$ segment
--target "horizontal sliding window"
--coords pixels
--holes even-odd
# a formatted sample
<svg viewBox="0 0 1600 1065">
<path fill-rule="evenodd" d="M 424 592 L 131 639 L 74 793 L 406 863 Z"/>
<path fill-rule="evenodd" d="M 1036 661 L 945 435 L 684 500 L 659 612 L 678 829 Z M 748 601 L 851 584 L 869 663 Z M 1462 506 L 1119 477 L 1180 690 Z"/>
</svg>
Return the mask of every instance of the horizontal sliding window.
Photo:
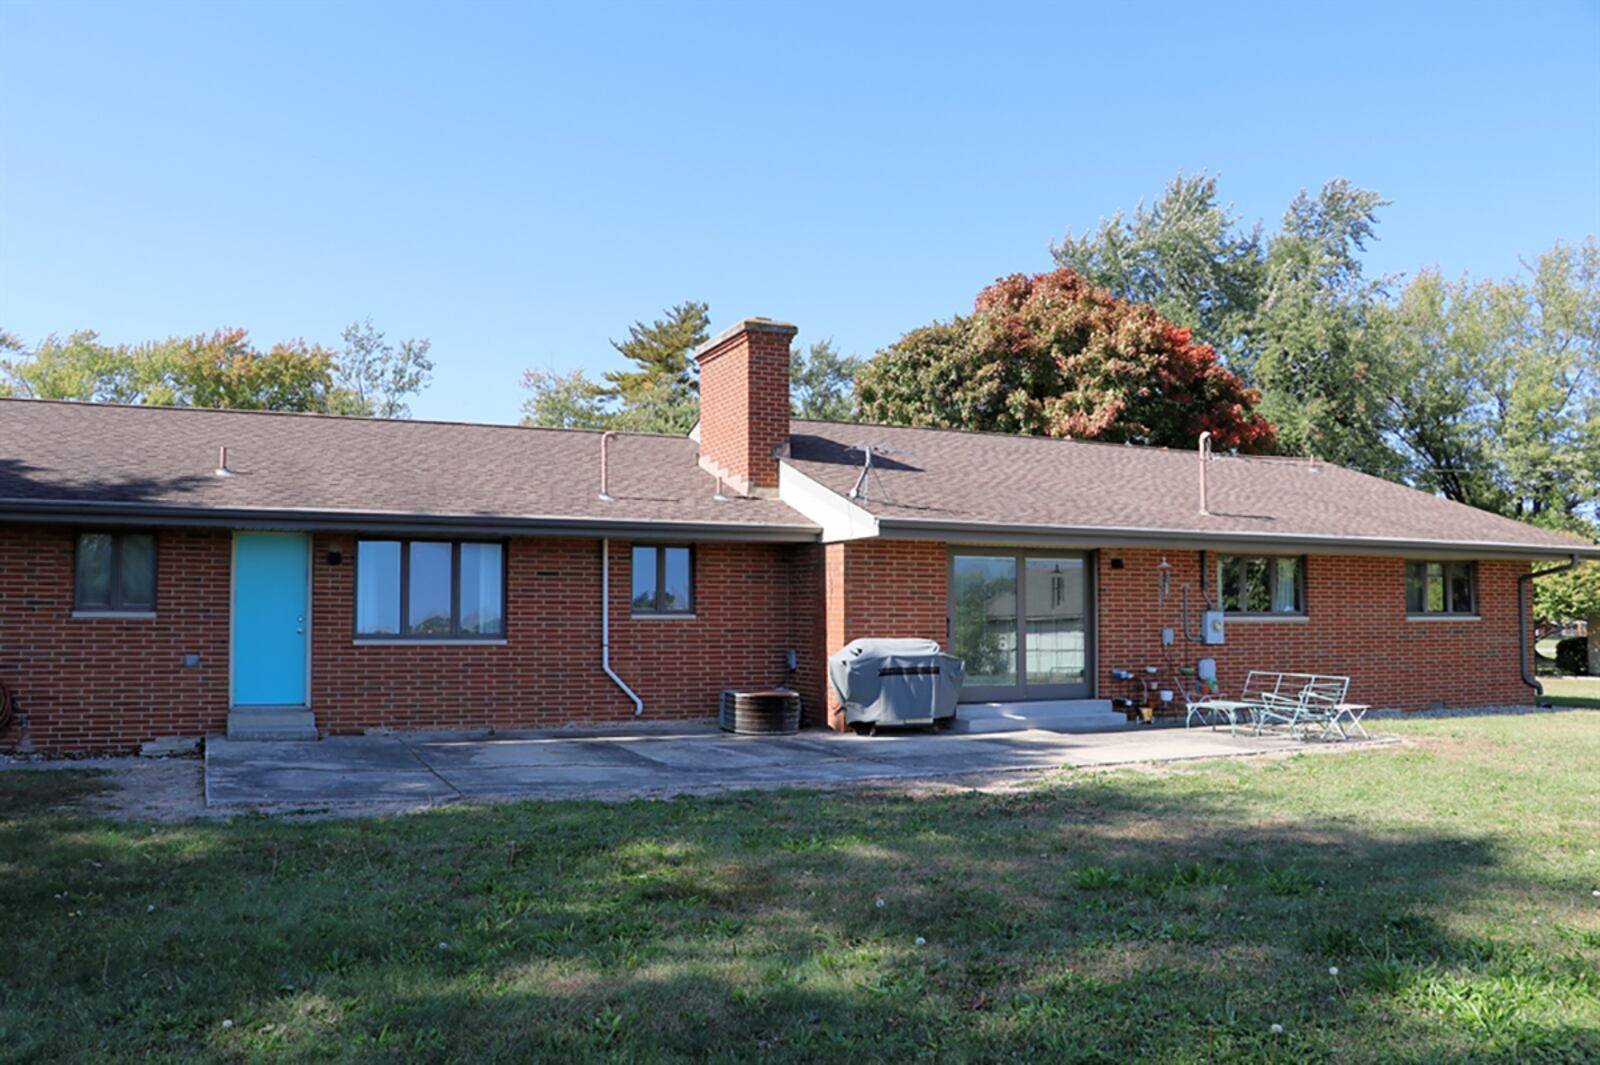
<svg viewBox="0 0 1600 1065">
<path fill-rule="evenodd" d="M 1434 562 L 1418 561 L 1406 563 L 1406 584 L 1407 612 L 1414 615 L 1449 614 L 1472 615 L 1476 610 L 1475 587 L 1475 565 L 1471 562 Z"/>
<path fill-rule="evenodd" d="M 1291 556 L 1223 556 L 1218 557 L 1218 585 L 1223 610 L 1230 614 L 1275 616 L 1304 614 L 1304 591 L 1303 558 Z"/>
<path fill-rule="evenodd" d="M 692 548 L 688 546 L 635 545 L 632 552 L 631 606 L 633 614 L 652 614 L 667 615 L 692 613 L 694 608 Z"/>
<path fill-rule="evenodd" d="M 155 593 L 156 539 L 152 533 L 96 533 L 79 534 L 76 545 L 74 595 L 74 610 L 83 613 L 149 612 L 155 609 Z"/>
<path fill-rule="evenodd" d="M 504 595 L 504 548 L 498 543 L 432 541 L 364 540 L 358 543 L 356 565 L 356 633 L 357 637 L 431 639 L 499 638 L 505 634 Z"/>
</svg>

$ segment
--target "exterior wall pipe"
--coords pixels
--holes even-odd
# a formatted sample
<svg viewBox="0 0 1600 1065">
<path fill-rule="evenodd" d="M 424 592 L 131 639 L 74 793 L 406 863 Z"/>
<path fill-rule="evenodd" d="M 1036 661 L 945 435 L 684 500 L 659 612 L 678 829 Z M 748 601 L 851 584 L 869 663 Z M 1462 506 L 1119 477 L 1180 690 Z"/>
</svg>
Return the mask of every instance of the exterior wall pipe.
<svg viewBox="0 0 1600 1065">
<path fill-rule="evenodd" d="M 608 470 L 609 442 L 617 433 L 609 430 L 602 433 L 600 443 L 600 484 L 599 499 L 608 502 L 614 501 L 608 489 Z"/>
<path fill-rule="evenodd" d="M 609 586 L 609 539 L 601 539 L 602 559 L 602 668 L 606 674 L 633 703 L 635 716 L 643 716 L 644 706 L 641 697 L 615 672 L 610 663 Z"/>
<path fill-rule="evenodd" d="M 1579 564 L 1579 555 L 1573 554 L 1566 563 L 1543 570 L 1532 571 L 1517 578 L 1518 596 L 1519 664 L 1523 683 L 1533 688 L 1536 694 L 1536 706 L 1545 694 L 1542 685 L 1534 675 L 1531 663 L 1528 617 L 1531 606 L 1526 591 L 1534 579 L 1571 570 Z"/>
</svg>

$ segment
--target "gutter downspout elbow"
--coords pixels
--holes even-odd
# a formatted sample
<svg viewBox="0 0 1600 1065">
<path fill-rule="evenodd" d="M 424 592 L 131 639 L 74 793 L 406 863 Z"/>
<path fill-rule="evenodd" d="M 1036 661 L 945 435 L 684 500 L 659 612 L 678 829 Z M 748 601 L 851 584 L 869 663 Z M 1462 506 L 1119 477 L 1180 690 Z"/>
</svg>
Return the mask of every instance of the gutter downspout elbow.
<svg viewBox="0 0 1600 1065">
<path fill-rule="evenodd" d="M 602 539 L 602 667 L 604 672 L 633 703 L 635 717 L 642 716 L 645 708 L 641 697 L 615 672 L 610 663 L 609 584 L 609 539 Z"/>
<path fill-rule="evenodd" d="M 1529 572 L 1517 578 L 1518 591 L 1519 659 L 1522 682 L 1536 690 L 1536 705 L 1540 705 L 1545 693 L 1543 687 L 1534 674 L 1530 646 L 1528 621 L 1531 604 L 1524 592 L 1535 578 L 1566 572 L 1576 567 L 1581 560 L 1575 553 L 1566 563 L 1543 570 Z"/>
</svg>

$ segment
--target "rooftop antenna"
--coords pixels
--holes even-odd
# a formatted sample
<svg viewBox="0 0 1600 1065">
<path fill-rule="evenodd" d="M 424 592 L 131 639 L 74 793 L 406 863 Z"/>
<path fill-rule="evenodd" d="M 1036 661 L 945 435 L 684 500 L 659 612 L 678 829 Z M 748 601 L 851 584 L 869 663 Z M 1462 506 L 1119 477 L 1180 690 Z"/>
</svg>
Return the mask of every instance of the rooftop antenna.
<svg viewBox="0 0 1600 1065">
<path fill-rule="evenodd" d="M 880 494 L 883 489 L 881 478 L 877 473 L 873 461 L 874 454 L 880 455 L 905 454 L 903 450 L 869 444 L 858 444 L 853 449 L 864 453 L 864 461 L 862 469 L 854 485 L 848 494 L 848 498 L 855 500 L 863 500 L 867 498 L 866 490 L 869 477 L 876 477 Z M 888 503 L 887 493 L 883 493 L 882 501 Z"/>
<path fill-rule="evenodd" d="M 230 477 L 233 475 L 228 465 L 228 447 L 224 445 L 219 447 L 218 459 L 218 463 L 214 472 L 216 477 Z"/>
<path fill-rule="evenodd" d="M 616 435 L 615 431 L 608 430 L 602 433 L 600 443 L 600 486 L 598 498 L 603 501 L 610 502 L 614 501 L 614 497 L 609 493 L 608 480 L 608 452 L 610 439 Z"/>
<path fill-rule="evenodd" d="M 1199 442 L 1199 514 L 1209 516 L 1207 485 L 1207 466 L 1211 456 L 1211 434 L 1208 430 L 1200 433 Z"/>
</svg>

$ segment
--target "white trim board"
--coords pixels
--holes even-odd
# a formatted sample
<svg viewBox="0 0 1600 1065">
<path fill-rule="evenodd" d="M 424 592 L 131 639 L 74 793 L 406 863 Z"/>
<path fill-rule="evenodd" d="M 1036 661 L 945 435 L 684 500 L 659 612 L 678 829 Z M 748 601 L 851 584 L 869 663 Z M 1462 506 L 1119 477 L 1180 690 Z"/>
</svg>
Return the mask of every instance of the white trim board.
<svg viewBox="0 0 1600 1065">
<path fill-rule="evenodd" d="M 870 538 L 879 536 L 879 522 L 875 516 L 846 497 L 835 492 L 787 463 L 779 461 L 779 500 L 822 528 L 821 542 L 827 543 Z"/>
</svg>

